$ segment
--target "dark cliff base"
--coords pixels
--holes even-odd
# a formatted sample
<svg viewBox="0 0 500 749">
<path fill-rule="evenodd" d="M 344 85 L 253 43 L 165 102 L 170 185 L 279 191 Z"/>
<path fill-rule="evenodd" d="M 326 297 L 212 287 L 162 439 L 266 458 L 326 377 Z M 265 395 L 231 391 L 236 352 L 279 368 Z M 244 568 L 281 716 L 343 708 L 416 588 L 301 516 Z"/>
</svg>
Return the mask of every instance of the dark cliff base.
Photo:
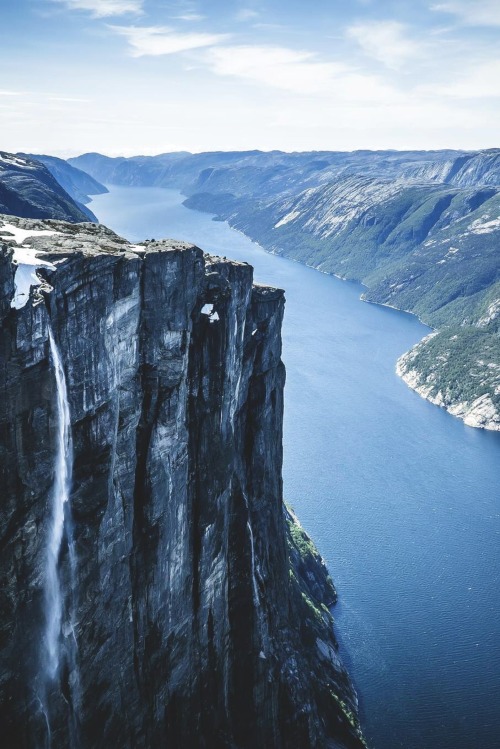
<svg viewBox="0 0 500 749">
<path fill-rule="evenodd" d="M 5 749 L 52 749 L 255 748 L 362 747 L 353 688 L 338 658 L 328 607 L 336 597 L 322 562 L 300 527 L 283 511 L 281 474 L 284 368 L 280 358 L 284 296 L 281 290 L 252 285 L 252 267 L 204 255 L 198 248 L 173 241 L 131 245 L 102 227 L 18 220 L 23 229 L 54 229 L 55 235 L 25 240 L 45 252 L 57 270 L 40 270 L 54 290 L 41 295 L 33 291 L 29 302 L 19 310 L 11 309 L 15 267 L 7 244 L 0 249 L 0 476 L 2 499 L 0 506 L 0 733 Z M 44 645 L 47 532 L 52 503 L 57 432 L 56 388 L 48 341 L 49 325 L 57 342 L 66 376 L 73 443 L 71 527 L 67 516 L 57 569 L 63 598 L 59 675 L 53 682 L 45 676 Z M 74 581 L 71 585 L 72 558 L 76 559 Z"/>
</svg>

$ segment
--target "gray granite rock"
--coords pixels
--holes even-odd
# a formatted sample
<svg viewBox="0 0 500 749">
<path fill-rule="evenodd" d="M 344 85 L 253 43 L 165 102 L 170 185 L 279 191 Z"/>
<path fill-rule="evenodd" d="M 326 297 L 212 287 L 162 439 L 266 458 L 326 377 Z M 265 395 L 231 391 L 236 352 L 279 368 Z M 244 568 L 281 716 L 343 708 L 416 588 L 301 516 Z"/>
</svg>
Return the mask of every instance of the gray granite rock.
<svg viewBox="0 0 500 749">
<path fill-rule="evenodd" d="M 251 266 L 205 255 L 194 246 L 168 240 L 132 246 L 103 227 L 4 218 L 0 220 L 29 231 L 52 230 L 53 236 L 34 235 L 23 240 L 57 269 L 38 269 L 53 291 L 32 290 L 29 302 L 17 310 L 10 307 L 14 292 L 13 238 L 0 245 L 0 483 L 0 729 L 3 747 L 10 748 L 135 749 L 203 747 L 292 748 L 363 745 L 356 716 L 357 698 L 339 658 L 328 607 L 336 597 L 321 560 L 295 522 L 283 512 L 281 471 L 284 369 L 281 359 L 282 290 L 253 285 Z M 55 379 L 47 342 L 50 325 L 65 369 L 73 444 L 71 531 L 76 557 L 76 584 L 70 592 L 70 537 L 67 526 L 59 558 L 59 576 L 64 595 L 60 677 L 49 685 L 43 675 L 45 554 L 57 434 Z M 70 608 L 74 617 L 73 660 L 68 657 L 71 643 Z"/>
</svg>

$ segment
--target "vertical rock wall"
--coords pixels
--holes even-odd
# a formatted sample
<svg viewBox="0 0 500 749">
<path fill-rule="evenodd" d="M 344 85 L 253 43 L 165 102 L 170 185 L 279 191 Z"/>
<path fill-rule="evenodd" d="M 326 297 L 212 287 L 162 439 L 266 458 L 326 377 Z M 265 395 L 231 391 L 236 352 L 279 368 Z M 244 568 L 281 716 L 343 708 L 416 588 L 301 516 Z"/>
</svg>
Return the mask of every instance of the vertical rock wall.
<svg viewBox="0 0 500 749">
<path fill-rule="evenodd" d="M 289 564 L 303 558 L 288 546 L 281 481 L 284 368 L 280 358 L 284 295 L 280 290 L 252 285 L 252 267 L 207 256 L 193 246 L 170 242 L 131 246 L 102 227 L 76 227 L 47 221 L 59 234 L 25 240 L 45 252 L 57 271 L 43 270 L 54 291 L 17 310 L 11 309 L 14 269 L 11 248 L 0 250 L 0 482 L 0 729 L 7 748 L 66 747 L 86 749 L 176 747 L 327 747 L 336 735 L 348 746 L 361 746 L 357 723 L 345 716 L 356 709 L 355 695 L 336 655 L 330 616 L 319 593 L 308 590 L 308 575 L 296 576 Z M 65 367 L 72 426 L 74 457 L 71 508 L 77 559 L 76 626 L 72 633 L 65 610 L 61 637 L 62 667 L 58 683 L 45 682 L 42 659 L 44 556 L 53 478 L 56 428 L 55 383 L 47 342 L 50 323 Z M 300 610 L 304 589 L 322 608 L 306 644 Z M 60 562 L 61 585 L 69 586 L 68 539 L 63 539 Z M 66 639 L 75 636 L 78 670 L 64 656 Z M 328 645 L 316 645 L 320 630 Z M 40 226 L 24 220 L 22 227 Z"/>
</svg>

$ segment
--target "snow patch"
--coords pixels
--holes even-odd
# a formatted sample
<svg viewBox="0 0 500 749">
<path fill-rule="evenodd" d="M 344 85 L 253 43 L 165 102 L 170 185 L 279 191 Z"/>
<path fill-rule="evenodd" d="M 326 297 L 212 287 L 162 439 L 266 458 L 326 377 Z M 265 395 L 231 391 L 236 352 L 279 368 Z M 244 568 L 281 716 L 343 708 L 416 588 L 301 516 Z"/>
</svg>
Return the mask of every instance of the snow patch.
<svg viewBox="0 0 500 749">
<path fill-rule="evenodd" d="M 20 157 L 12 155 L 0 155 L 0 162 L 10 165 L 19 166 L 32 169 L 34 169 L 37 167 L 35 165 Z"/>
<path fill-rule="evenodd" d="M 36 268 L 45 267 L 55 271 L 57 267 L 48 261 L 36 256 L 42 252 L 34 249 L 22 246 L 14 249 L 13 263 L 17 266 L 14 279 L 15 289 L 14 297 L 11 301 L 11 308 L 20 309 L 25 306 L 29 298 L 31 286 L 40 286 L 45 283 L 36 273 Z M 47 291 L 50 288 L 46 284 Z"/>
<path fill-rule="evenodd" d="M 36 236 L 52 236 L 60 233 L 53 230 L 38 230 L 34 229 L 26 230 L 11 224 L 4 224 L 0 229 L 0 240 L 7 241 L 13 239 L 18 244 L 23 244 L 28 237 Z M 1 236 L 7 234 L 8 233 L 14 236 Z"/>
</svg>

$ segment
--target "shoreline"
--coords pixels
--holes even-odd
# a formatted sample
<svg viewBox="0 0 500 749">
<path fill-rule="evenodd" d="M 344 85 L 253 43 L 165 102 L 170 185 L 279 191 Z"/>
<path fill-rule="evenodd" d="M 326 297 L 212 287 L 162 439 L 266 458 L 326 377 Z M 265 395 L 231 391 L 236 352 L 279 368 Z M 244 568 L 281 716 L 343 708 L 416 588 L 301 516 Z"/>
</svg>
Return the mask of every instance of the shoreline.
<svg viewBox="0 0 500 749">
<path fill-rule="evenodd" d="M 500 415 L 496 410 L 488 394 L 481 396 L 470 402 L 462 402 L 452 403 L 446 402 L 440 391 L 435 395 L 431 394 L 432 386 L 420 383 L 421 374 L 415 369 L 406 368 L 407 364 L 411 364 L 411 350 L 399 357 L 396 363 L 395 374 L 400 377 L 407 386 L 423 399 L 443 409 L 452 416 L 461 420 L 466 426 L 493 432 L 500 432 Z M 425 337 L 417 346 L 421 345 L 429 337 Z M 437 334 L 433 332 L 430 336 Z"/>
<path fill-rule="evenodd" d="M 439 331 L 426 323 L 416 314 L 408 310 L 403 310 L 387 303 L 376 302 L 364 297 L 364 292 L 359 296 L 359 301 L 383 307 L 415 317 L 422 324 L 431 331 L 410 349 L 402 354 L 396 361 L 394 372 L 405 384 L 408 388 L 416 393 L 423 399 L 434 405 L 444 409 L 449 415 L 459 419 L 468 427 L 490 431 L 500 431 L 500 416 L 495 410 L 492 403 L 492 413 L 490 419 L 485 418 L 481 411 L 484 404 L 484 396 L 469 404 L 457 403 L 446 404 L 444 400 L 430 394 L 430 388 L 419 384 L 420 373 L 415 370 L 403 371 L 403 362 L 410 356 L 415 347 L 422 345 L 429 337 L 436 335 Z M 241 230 L 231 225 L 228 220 L 224 220 L 231 229 L 239 233 L 265 252 L 275 256 L 282 257 L 329 276 L 333 276 L 339 280 L 358 284 L 368 290 L 369 288 L 359 280 L 348 279 L 332 272 L 324 271 L 314 266 L 294 258 L 289 258 L 273 250 L 268 249 Z M 197 211 L 214 217 L 218 216 L 205 211 Z M 197 210 L 189 207 L 188 210 Z"/>
<path fill-rule="evenodd" d="M 430 403 L 445 410 L 449 415 L 459 419 L 468 427 L 490 431 L 500 431 L 500 415 L 496 410 L 488 395 L 480 397 L 469 403 L 446 403 L 439 392 L 437 397 L 430 394 L 430 386 L 421 385 L 419 381 L 421 374 L 416 370 L 403 371 L 404 361 L 409 358 L 416 347 L 421 345 L 430 337 L 438 334 L 439 330 L 429 325 L 416 314 L 409 310 L 403 310 L 390 304 L 378 302 L 364 298 L 364 291 L 360 296 L 359 301 L 391 309 L 397 312 L 413 316 L 423 325 L 428 328 L 430 332 L 411 348 L 396 360 L 395 373 L 405 384 L 408 388 Z M 348 279 L 332 272 L 324 271 L 314 266 L 294 258 L 288 258 L 281 253 L 267 249 L 244 232 L 231 225 L 229 221 L 225 220 L 229 227 L 249 239 L 261 249 L 270 254 L 291 260 L 311 269 L 345 282 L 355 283 L 369 290 L 367 286 L 357 279 Z M 209 212 L 199 211 L 213 216 L 217 216 Z M 198 210 L 189 208 L 187 210 Z"/>
<path fill-rule="evenodd" d="M 393 305 L 386 303 L 377 302 L 366 298 L 361 297 L 360 301 L 370 304 L 387 308 L 394 310 L 398 312 L 410 315 L 414 317 L 423 325 L 428 328 L 431 332 L 435 333 L 439 332 L 438 329 L 434 328 L 420 318 L 420 316 L 413 312 L 409 310 L 404 310 L 397 307 Z M 420 343 L 428 336 L 423 336 L 425 337 L 418 343 Z"/>
</svg>

